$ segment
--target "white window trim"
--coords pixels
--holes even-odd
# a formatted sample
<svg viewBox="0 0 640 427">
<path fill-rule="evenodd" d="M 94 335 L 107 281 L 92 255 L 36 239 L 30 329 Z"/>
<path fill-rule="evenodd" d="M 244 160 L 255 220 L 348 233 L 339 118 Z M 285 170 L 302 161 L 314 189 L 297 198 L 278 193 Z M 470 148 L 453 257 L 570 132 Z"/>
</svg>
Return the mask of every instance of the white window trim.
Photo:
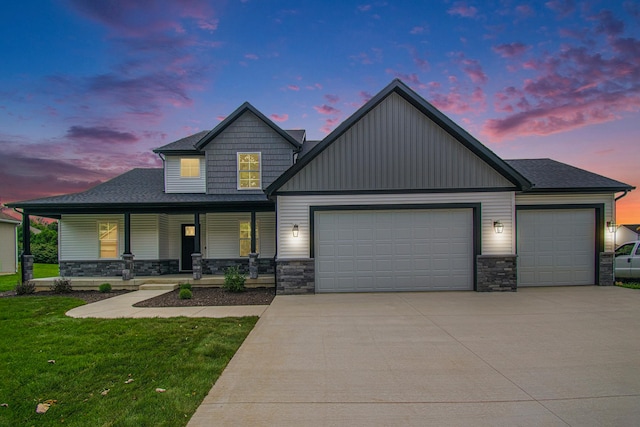
<svg viewBox="0 0 640 427">
<path fill-rule="evenodd" d="M 237 178 L 237 190 L 241 190 L 244 191 L 249 190 L 253 190 L 253 191 L 262 189 L 262 167 L 261 152 L 237 152 L 237 160 L 236 164 Z M 258 154 L 259 170 L 259 182 L 258 187 L 240 187 L 240 156 L 248 154 Z"/>
<path fill-rule="evenodd" d="M 180 168 L 180 174 L 179 172 L 180 179 L 199 179 L 201 178 L 201 174 L 202 162 L 200 157 L 181 157 L 179 158 Z M 182 171 L 183 173 L 182 162 L 184 160 L 197 160 L 198 162 L 198 169 L 197 167 L 198 175 L 196 176 L 183 176 Z"/>
</svg>

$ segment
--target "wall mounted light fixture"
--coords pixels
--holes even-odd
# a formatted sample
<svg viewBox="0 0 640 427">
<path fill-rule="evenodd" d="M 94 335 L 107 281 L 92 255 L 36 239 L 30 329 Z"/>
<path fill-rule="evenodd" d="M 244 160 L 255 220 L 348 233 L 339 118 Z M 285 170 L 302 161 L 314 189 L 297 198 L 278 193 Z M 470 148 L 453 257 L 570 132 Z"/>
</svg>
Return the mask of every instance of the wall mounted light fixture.
<svg viewBox="0 0 640 427">
<path fill-rule="evenodd" d="M 616 230 L 616 225 L 614 221 L 607 221 L 606 226 L 608 230 L 610 233 L 614 233 Z"/>
<path fill-rule="evenodd" d="M 298 237 L 299 233 L 299 228 L 298 224 L 294 224 L 292 229 L 292 233 L 293 237 Z"/>
<path fill-rule="evenodd" d="M 504 232 L 504 226 L 499 220 L 494 222 L 493 223 L 494 232 L 499 234 Z"/>
</svg>

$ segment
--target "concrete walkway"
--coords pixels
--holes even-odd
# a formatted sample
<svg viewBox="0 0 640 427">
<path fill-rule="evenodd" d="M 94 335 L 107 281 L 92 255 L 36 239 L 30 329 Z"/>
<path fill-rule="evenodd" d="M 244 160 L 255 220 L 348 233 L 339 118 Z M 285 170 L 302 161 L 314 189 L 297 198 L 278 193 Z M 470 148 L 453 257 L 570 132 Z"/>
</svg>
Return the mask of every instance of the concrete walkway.
<svg viewBox="0 0 640 427">
<path fill-rule="evenodd" d="M 261 316 L 268 306 L 264 305 L 242 306 L 228 306 L 172 307 L 155 308 L 133 307 L 135 303 L 157 296 L 172 290 L 140 290 L 71 309 L 66 314 L 71 317 L 80 318 L 148 318 L 159 317 L 163 318 L 172 317 L 198 317 L 219 318 L 228 317 Z"/>
<path fill-rule="evenodd" d="M 276 296 L 192 418 L 189 426 L 429 426 L 633 426 L 640 421 L 640 291 L 611 287 L 524 288 L 515 293 L 434 292 L 428 293 L 359 294 L 334 294 L 299 296 Z"/>
</svg>

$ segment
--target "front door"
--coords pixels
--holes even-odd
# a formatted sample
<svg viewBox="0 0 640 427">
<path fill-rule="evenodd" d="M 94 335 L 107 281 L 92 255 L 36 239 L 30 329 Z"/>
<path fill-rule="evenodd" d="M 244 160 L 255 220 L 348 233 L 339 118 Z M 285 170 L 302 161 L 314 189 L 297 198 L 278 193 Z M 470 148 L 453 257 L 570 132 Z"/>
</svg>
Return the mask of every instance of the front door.
<svg viewBox="0 0 640 427">
<path fill-rule="evenodd" d="M 182 246 L 181 255 L 181 271 L 193 271 L 192 260 L 192 255 L 195 249 L 195 226 L 192 224 L 183 224 L 182 229 L 181 248 Z"/>
</svg>

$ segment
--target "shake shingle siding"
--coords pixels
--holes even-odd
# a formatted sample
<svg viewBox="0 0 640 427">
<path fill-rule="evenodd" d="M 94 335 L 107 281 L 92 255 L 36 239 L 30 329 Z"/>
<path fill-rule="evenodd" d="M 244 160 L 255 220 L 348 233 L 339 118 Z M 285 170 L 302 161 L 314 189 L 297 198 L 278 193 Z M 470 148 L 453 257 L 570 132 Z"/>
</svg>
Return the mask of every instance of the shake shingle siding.
<svg viewBox="0 0 640 427">
<path fill-rule="evenodd" d="M 210 143 L 205 148 L 207 163 L 207 194 L 228 194 L 240 192 L 244 194 L 263 194 L 263 190 L 238 190 L 237 175 L 237 152 L 261 152 L 261 168 L 262 188 L 265 188 L 293 164 L 293 148 L 291 144 L 251 112 L 247 111 L 230 125 Z"/>
</svg>

